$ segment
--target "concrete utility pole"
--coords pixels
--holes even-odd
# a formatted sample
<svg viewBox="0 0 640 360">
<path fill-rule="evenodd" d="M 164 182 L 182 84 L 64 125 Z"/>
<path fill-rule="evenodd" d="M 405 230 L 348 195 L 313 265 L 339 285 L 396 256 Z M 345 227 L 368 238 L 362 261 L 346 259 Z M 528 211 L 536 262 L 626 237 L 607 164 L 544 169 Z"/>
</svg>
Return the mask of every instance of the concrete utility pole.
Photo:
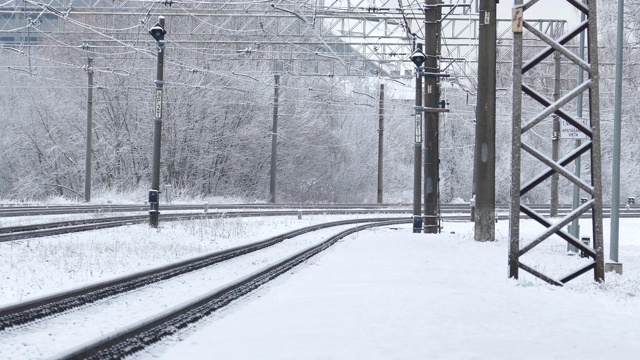
<svg viewBox="0 0 640 360">
<path fill-rule="evenodd" d="M 559 158 L 560 128 L 560 121 L 557 114 L 552 114 L 552 161 L 557 162 Z M 551 177 L 550 204 L 550 217 L 557 217 L 558 213 L 558 201 L 559 175 L 556 171 Z M 561 73 L 560 52 L 554 52 L 554 67 L 555 71 L 554 78 L 554 87 L 553 98 L 556 102 L 560 97 Z"/>
<path fill-rule="evenodd" d="M 384 140 L 383 136 L 384 130 L 384 84 L 380 84 L 379 89 L 379 114 L 378 143 L 378 172 L 377 195 L 377 203 L 382 205 L 383 201 L 383 151 L 384 147 L 383 144 Z"/>
<path fill-rule="evenodd" d="M 87 120 L 86 143 L 85 170 L 85 182 L 84 193 L 86 202 L 90 202 L 91 198 L 91 180 L 92 168 L 91 164 L 92 160 L 92 126 L 93 104 L 93 80 L 92 57 L 87 58 L 88 63 L 87 67 L 88 79 L 87 104 Z"/>
<path fill-rule="evenodd" d="M 426 111 L 424 115 L 424 200 L 424 233 L 439 233 L 439 218 L 438 214 L 439 208 L 439 113 L 434 111 Z M 424 108 L 433 110 L 438 108 L 440 99 L 438 54 L 440 54 L 440 28 L 441 8 L 439 0 L 427 0 L 425 6 L 425 51 L 426 59 L 424 65 L 425 72 L 424 97 Z"/>
<path fill-rule="evenodd" d="M 274 88 L 274 99 L 273 112 L 272 135 L 271 160 L 270 183 L 270 203 L 276 203 L 276 180 L 277 158 L 277 147 L 278 115 L 279 88 L 280 82 L 280 75 L 275 73 L 274 78 L 275 83 Z"/>
<path fill-rule="evenodd" d="M 496 0 L 480 0 L 479 42 L 478 59 L 478 84 L 476 114 L 476 130 L 474 160 L 475 222 L 475 241 L 495 241 L 495 128 L 496 90 Z"/>
<path fill-rule="evenodd" d="M 593 201 L 592 216 L 592 246 L 595 251 L 594 262 L 594 281 L 599 282 L 605 282 L 605 276 L 603 226 L 602 173 L 602 165 L 600 161 L 591 161 L 591 176 L 593 188 L 592 203 Z M 595 79 L 590 86 L 589 93 L 590 124 L 592 129 L 591 154 L 591 159 L 601 159 L 601 152 L 600 109 L 599 102 L 600 98 L 599 91 L 599 77 L 598 36 L 587 36 L 587 56 L 591 65 L 590 70 L 589 79 Z M 597 34 L 597 1 L 588 1 L 589 16 L 588 34 Z"/>
<path fill-rule="evenodd" d="M 422 180 L 421 176 L 422 156 L 422 113 L 422 82 L 421 65 L 416 64 L 417 68 L 415 98 L 415 131 L 414 154 L 414 179 L 413 214 L 413 233 L 420 233 L 422 230 L 421 197 L 421 192 Z M 416 43 L 416 51 L 422 51 L 422 44 Z"/>
<path fill-rule="evenodd" d="M 156 87 L 154 133 L 153 139 L 154 143 L 153 149 L 152 178 L 151 190 L 149 191 L 150 217 L 150 225 L 153 227 L 158 227 L 159 219 L 159 193 L 160 171 L 161 140 L 162 122 L 163 75 L 163 69 L 165 50 L 164 36 L 167 32 L 164 28 L 165 22 L 164 16 L 159 16 L 158 21 L 149 31 L 150 35 L 157 41 L 157 74 L 155 82 Z"/>
<path fill-rule="evenodd" d="M 511 171 L 511 199 L 509 207 L 509 237 L 510 241 L 508 255 L 508 274 L 509 278 L 519 279 L 519 251 L 520 233 L 519 229 L 520 215 L 521 159 L 521 151 L 522 145 L 520 139 L 522 127 L 522 74 L 523 58 L 522 54 L 524 13 L 522 6 L 524 0 L 514 0 L 514 6 L 512 10 L 512 22 L 513 41 L 512 54 L 512 76 L 513 80 L 512 95 L 512 148 Z"/>
</svg>

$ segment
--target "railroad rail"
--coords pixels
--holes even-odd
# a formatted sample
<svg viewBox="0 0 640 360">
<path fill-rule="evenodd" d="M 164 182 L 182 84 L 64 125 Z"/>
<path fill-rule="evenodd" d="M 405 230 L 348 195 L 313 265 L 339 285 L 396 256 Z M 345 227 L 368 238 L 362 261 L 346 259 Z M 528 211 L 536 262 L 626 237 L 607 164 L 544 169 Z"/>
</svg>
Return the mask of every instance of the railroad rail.
<svg viewBox="0 0 640 360">
<path fill-rule="evenodd" d="M 288 239 L 321 229 L 343 225 L 365 223 L 382 223 L 387 222 L 400 223 L 409 221 L 411 219 L 385 218 L 372 218 L 370 219 L 352 219 L 314 225 L 295 230 L 261 241 L 208 254 L 153 269 L 140 272 L 103 282 L 57 294 L 0 308 L 0 330 L 26 323 L 45 317 L 50 316 L 90 303 L 160 281 L 199 269 L 271 246 Z"/>
<path fill-rule="evenodd" d="M 270 207 L 263 204 L 237 204 L 227 205 L 223 204 L 205 212 L 201 205 L 176 205 L 172 207 L 166 207 L 164 211 L 186 211 L 200 208 L 201 212 L 175 213 L 164 213 L 159 215 L 162 221 L 180 221 L 209 218 L 255 217 L 278 216 L 295 216 L 303 212 L 307 215 L 319 215 L 394 214 L 411 214 L 411 207 L 399 206 L 349 204 L 333 205 L 312 205 L 294 210 L 279 210 L 296 207 L 292 205 L 278 205 L 274 207 Z M 0 227 L 0 242 L 4 242 L 78 232 L 136 224 L 148 223 L 148 215 L 132 215 L 108 217 L 104 217 L 104 212 L 95 210 L 101 207 L 88 206 L 70 207 L 50 207 L 22 209 L 25 211 L 13 212 L 11 216 L 31 216 L 88 213 L 92 213 L 87 208 L 92 209 L 93 213 L 101 213 L 100 217 L 35 224 Z M 441 216 L 443 220 L 470 220 L 470 209 L 468 204 L 450 204 L 443 207 Z M 148 211 L 148 207 L 133 207 L 125 205 L 115 205 L 108 211 Z M 619 217 L 640 217 L 640 207 L 634 206 L 620 212 Z M 501 206 L 497 208 L 496 220 L 508 220 L 507 207 Z M 549 205 L 533 205 L 532 208 L 542 213 L 547 209 Z M 568 205 L 559 207 L 559 214 L 568 213 L 572 208 Z M 610 217 L 610 208 L 604 208 L 603 217 Z M 259 210 L 245 210 L 256 206 Z M 588 218 L 588 212 L 581 217 Z"/>
<path fill-rule="evenodd" d="M 117 331 L 94 341 L 70 350 L 59 356 L 64 359 L 87 358 L 120 358 L 162 338 L 224 306 L 290 269 L 349 234 L 370 227 L 412 222 L 411 217 L 403 217 L 348 220 L 315 225 L 293 231 L 255 243 L 212 253 L 175 263 L 64 292 L 0 308 L 0 331 L 19 326 L 21 331 L 32 324 L 56 315 L 62 316 L 76 309 L 90 307 L 101 300 L 110 299 L 189 273 L 273 246 L 285 240 L 324 228 L 352 224 L 361 224 L 309 248 L 309 255 L 298 254 L 290 256 L 267 269 L 263 273 L 246 276 L 178 308 Z M 297 210 L 265 210 L 261 211 L 227 211 L 204 213 L 163 214 L 167 219 L 174 217 L 178 220 L 217 216 L 224 217 L 258 216 L 273 215 L 292 216 L 297 214 Z M 376 212 L 407 213 L 404 209 L 373 209 L 307 210 L 306 214 L 314 213 L 321 214 L 335 213 L 342 214 L 357 212 L 361 214 Z M 89 224 L 85 226 L 117 226 L 129 223 L 149 221 L 147 215 L 121 216 L 117 221 L 108 217 L 104 224 Z M 455 221 L 469 221 L 469 214 L 463 212 L 461 207 L 451 207 L 451 214 L 444 215 L 443 219 Z M 75 225 L 68 225 L 73 221 L 65 222 L 62 228 L 42 229 L 38 231 L 68 232 L 68 227 L 80 227 L 83 220 L 77 220 Z M 621 217 L 640 217 L 635 207 L 621 213 Z M 497 215 L 497 219 L 507 219 L 506 213 Z M 101 218 L 86 221 L 106 220 Z M 0 236 L 13 234 L 5 233 Z"/>
<path fill-rule="evenodd" d="M 257 204 L 215 204 L 204 203 L 200 204 L 167 204 L 162 207 L 162 212 L 173 211 L 209 211 L 246 210 L 286 209 L 293 210 L 352 209 L 382 209 L 393 210 L 412 209 L 412 204 L 399 203 L 395 204 L 270 204 L 261 203 Z M 0 204 L 0 217 L 35 216 L 78 214 L 86 213 L 91 214 L 99 214 L 123 212 L 138 212 L 147 213 L 149 209 L 149 204 L 135 205 L 117 205 L 113 204 L 95 205 L 58 205 L 40 206 L 22 205 Z M 440 209 L 444 214 L 458 211 L 469 211 L 471 205 L 465 202 L 458 204 L 441 204 Z M 529 204 L 528 206 L 536 210 L 549 208 L 550 204 Z M 508 204 L 496 204 L 496 211 L 508 211 Z M 573 207 L 567 204 L 562 204 L 558 206 L 559 211 L 568 211 Z M 640 210 L 640 205 L 633 204 L 628 207 L 629 210 Z M 605 209 L 611 206 L 605 204 Z"/>
<path fill-rule="evenodd" d="M 272 209 L 301 209 L 305 210 L 316 209 L 387 209 L 410 208 L 411 205 L 405 204 L 290 204 L 215 204 L 204 203 L 200 204 L 168 204 L 162 206 L 162 211 L 191 211 L 198 210 L 207 212 L 208 211 Z M 124 205 L 106 204 L 104 205 L 56 205 L 46 206 L 0 205 L 0 217 L 29 216 L 90 213 L 141 212 L 147 213 L 149 210 L 149 204 L 135 205 Z"/>
<path fill-rule="evenodd" d="M 148 215 L 131 215 L 115 217 L 102 217 L 36 224 L 5 227 L 0 228 L 0 242 L 4 242 L 63 234 L 68 233 L 86 231 L 127 225 L 147 223 L 149 219 Z M 159 218 L 163 221 L 184 221 L 208 218 L 262 217 L 273 216 L 298 216 L 298 210 L 265 210 L 263 211 L 239 211 L 184 213 L 172 214 L 161 214 Z M 385 213 L 390 214 L 408 214 L 410 210 L 394 209 L 370 209 L 328 210 L 305 210 L 305 215 L 360 215 Z"/>
<path fill-rule="evenodd" d="M 270 247 L 282 241 L 321 229 L 354 224 L 357 225 L 325 239 L 291 255 L 287 256 L 256 272 L 246 275 L 177 307 L 131 325 L 86 344 L 81 345 L 55 357 L 60 359 L 121 358 L 151 344 L 243 296 L 327 248 L 339 240 L 351 234 L 371 227 L 410 223 L 410 218 L 378 218 L 349 220 L 320 224 L 300 229 L 251 244 L 209 254 L 176 263 L 65 292 L 0 308 L 0 329 L 8 331 L 13 327 L 19 326 L 18 333 L 24 333 L 31 324 L 38 326 L 43 322 L 37 320 L 54 316 L 58 319 L 78 308 L 85 309 L 101 299 L 110 298 L 153 284 L 168 280 L 177 276 L 236 258 L 243 255 Z"/>
<path fill-rule="evenodd" d="M 171 204 L 163 205 L 162 211 L 209 211 L 273 209 L 307 210 L 336 209 L 380 209 L 396 210 L 403 209 L 412 209 L 412 204 L 285 204 L 215 204 L 203 203 L 201 204 Z M 138 212 L 147 213 L 149 209 L 148 204 L 136 205 L 117 205 L 113 204 L 97 205 L 62 205 L 40 206 L 14 205 L 0 204 L 0 217 L 35 216 L 74 214 L 86 213 L 91 214 L 99 214 L 123 212 Z M 470 206 L 467 202 L 460 204 L 440 204 L 441 212 L 447 213 L 458 211 L 469 211 Z M 549 204 L 529 204 L 534 209 L 544 209 L 549 208 Z M 508 210 L 508 204 L 496 204 L 496 211 L 502 211 Z M 559 205 L 558 209 L 567 211 L 571 209 L 571 205 Z M 630 209 L 640 209 L 640 205 L 630 205 Z M 610 204 L 605 207 L 610 208 Z"/>
</svg>

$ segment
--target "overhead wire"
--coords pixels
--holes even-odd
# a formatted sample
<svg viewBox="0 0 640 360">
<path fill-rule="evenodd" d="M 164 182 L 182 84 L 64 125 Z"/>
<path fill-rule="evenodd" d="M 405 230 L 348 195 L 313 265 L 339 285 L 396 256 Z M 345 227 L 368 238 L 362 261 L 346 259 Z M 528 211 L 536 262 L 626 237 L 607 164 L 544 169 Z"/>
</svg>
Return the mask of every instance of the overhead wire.
<svg viewBox="0 0 640 360">
<path fill-rule="evenodd" d="M 94 32 L 115 42 L 120 44 L 121 46 L 133 48 L 131 52 L 135 53 L 140 52 L 140 49 L 136 49 L 135 46 L 127 45 L 124 41 L 119 41 L 112 36 L 105 34 L 100 30 L 105 28 L 95 27 L 84 25 L 66 17 L 65 20 L 69 21 L 77 25 Z M 298 45 L 292 44 L 295 46 L 305 51 L 299 54 L 311 54 L 310 48 L 306 47 L 302 47 Z M 174 43 L 173 45 L 187 51 L 198 53 L 181 45 Z M 140 29 L 139 25 L 127 27 L 121 29 L 131 29 L 136 28 Z M 211 55 L 204 52 L 200 52 L 201 55 Z M 325 41 L 325 46 L 328 46 Z M 221 56 L 221 53 L 216 55 Z M 147 56 L 152 55 L 148 53 Z M 185 64 L 179 64 L 183 66 Z M 248 30 L 242 30 L 245 31 L 250 31 Z M 288 43 L 291 45 L 291 42 Z M 149 12 L 146 13 L 149 14 Z"/>
<path fill-rule="evenodd" d="M 455 67 L 463 74 L 465 78 L 473 78 L 476 82 L 469 82 L 475 92 L 477 92 L 477 74 L 473 75 L 468 75 L 465 68 L 468 63 L 469 55 L 473 50 L 478 48 L 478 39 L 474 39 L 475 44 L 471 46 L 469 51 L 462 57 L 465 59 L 463 63 L 466 66 L 461 66 L 457 61 L 453 61 Z M 466 86 L 460 82 L 460 76 L 454 71 L 453 77 L 457 85 L 464 89 L 468 90 Z M 447 50 L 450 55 L 452 52 L 450 49 L 445 36 L 442 36 L 442 44 Z M 469 22 L 471 25 L 471 10 L 469 13 Z M 460 4 L 460 0 L 457 1 L 456 6 Z M 468 27 L 471 29 L 471 26 Z"/>
<path fill-rule="evenodd" d="M 147 56 L 152 56 L 154 53 L 138 48 L 135 44 L 138 42 L 141 31 L 141 26 L 137 25 L 119 29 L 125 31 L 134 29 L 138 29 L 138 33 L 134 45 L 130 45 L 111 36 L 102 32 L 117 30 L 102 27 L 90 26 L 78 22 L 70 21 L 75 24 L 121 45 L 114 48 L 128 48 L 132 50 L 116 54 L 133 54 L 135 59 L 140 52 Z M 70 48 L 76 50 L 86 51 L 86 49 L 82 49 L 78 46 L 67 44 L 54 38 L 48 34 L 41 32 L 51 39 L 57 42 L 59 46 Z M 136 73 L 137 68 L 131 68 L 130 74 L 123 74 L 119 73 L 112 69 L 110 70 L 106 69 L 94 68 L 94 71 L 101 72 L 107 72 L 118 75 L 130 77 L 131 73 Z M 176 86 L 202 88 L 217 91 L 218 89 L 199 86 L 195 86 L 191 84 L 182 83 L 170 81 L 166 83 Z M 182 66 L 183 70 L 196 69 L 193 65 L 182 62 L 172 61 L 168 62 Z M 355 115 L 355 113 L 362 112 L 362 108 L 357 111 L 341 112 L 329 112 L 334 116 L 339 114 L 350 115 Z M 366 138 L 349 143 L 338 144 L 332 146 L 347 146 L 363 142 Z M 354 105 L 347 103 L 332 103 L 336 106 L 353 108 Z M 58 64 L 62 64 L 70 68 L 82 68 L 80 65 L 58 62 Z M 216 73 L 200 67 L 197 72 L 208 72 L 212 74 L 223 75 L 229 74 Z M 173 43 L 172 45 L 197 54 L 197 52 L 177 44 Z M 291 44 L 299 49 L 307 50 L 306 53 L 311 54 L 308 48 L 293 44 Z M 327 102 L 315 102 L 307 100 L 306 103 L 318 103 L 323 104 Z M 283 100 L 283 105 L 287 104 L 289 100 Z M 329 47 L 327 43 L 322 40 L 324 46 Z M 103 55 L 114 55 L 114 53 L 106 53 Z M 51 59 L 40 59 L 38 60 L 49 60 Z M 84 85 L 77 87 L 84 88 Z M 345 65 L 344 60 L 341 64 Z M 151 2 L 155 4 L 159 2 Z M 375 134 L 371 136 L 376 137 Z M 132 87 L 126 87 L 129 89 Z M 303 99 L 301 102 L 305 102 Z"/>
<path fill-rule="evenodd" d="M 139 40 L 141 29 L 141 25 L 130 26 L 119 29 L 125 31 L 125 30 L 138 29 L 134 45 L 130 45 L 113 37 L 112 35 L 104 34 L 103 30 L 115 30 L 110 28 L 91 26 L 79 22 L 64 16 L 65 20 L 108 39 L 108 40 L 120 45 L 115 48 L 127 48 L 131 50 L 119 54 L 125 54 L 129 53 L 134 55 L 134 61 L 140 53 L 150 57 L 153 56 L 153 52 L 145 49 L 140 49 L 135 45 Z M 168 62 L 176 65 L 183 70 L 189 71 L 193 70 L 199 72 L 215 74 L 215 72 L 200 66 L 196 66 L 179 61 L 173 60 L 169 60 Z M 67 44 L 38 29 L 40 33 L 58 43 L 59 46 L 81 51 L 89 52 L 87 50 L 75 45 Z M 136 72 L 133 63 L 130 68 L 131 71 L 123 73 L 114 69 L 103 69 L 96 67 L 94 71 L 114 74 L 129 77 L 132 73 Z M 60 65 L 71 68 L 83 68 L 85 65 L 68 64 L 70 63 L 62 64 Z M 106 53 L 102 54 L 95 51 L 91 51 L 92 54 L 98 55 L 115 55 L 112 53 L 108 54 Z M 177 44 L 171 44 L 188 51 L 193 51 Z M 300 46 L 293 44 L 301 49 L 308 50 L 308 48 Z M 159 2 L 151 2 L 152 6 Z M 151 10 L 150 8 L 147 14 L 150 14 Z M 187 86 L 185 83 L 180 86 Z M 94 50 L 95 46 L 90 48 Z M 49 59 L 40 59 L 43 60 L 51 60 Z M 220 75 L 227 75 L 225 74 L 217 74 Z"/>
</svg>

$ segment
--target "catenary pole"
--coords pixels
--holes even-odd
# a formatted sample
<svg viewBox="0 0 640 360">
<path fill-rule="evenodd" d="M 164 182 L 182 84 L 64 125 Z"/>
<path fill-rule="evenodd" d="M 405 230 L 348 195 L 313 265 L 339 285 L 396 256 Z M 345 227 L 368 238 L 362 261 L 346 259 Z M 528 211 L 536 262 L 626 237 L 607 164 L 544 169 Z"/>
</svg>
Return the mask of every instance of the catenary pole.
<svg viewBox="0 0 640 360">
<path fill-rule="evenodd" d="M 93 59 L 90 57 L 87 58 L 88 63 L 87 67 L 88 79 L 87 104 L 87 119 L 86 142 L 85 169 L 85 175 L 84 194 L 86 203 L 91 201 L 91 183 L 92 165 L 91 167 L 92 159 L 92 135 L 93 99 L 93 70 L 92 65 Z"/>
<path fill-rule="evenodd" d="M 508 270 L 509 278 L 519 279 L 519 264 L 520 234 L 519 227 L 520 217 L 521 147 L 520 136 L 522 124 L 522 67 L 523 21 L 524 21 L 522 4 L 524 0 L 514 0 L 514 6 L 512 10 L 512 30 L 513 34 L 512 73 L 513 82 L 512 95 L 512 143 L 511 166 L 511 200 L 509 210 L 509 241 Z"/>
<path fill-rule="evenodd" d="M 573 189 L 572 210 L 574 210 L 580 206 L 580 189 L 578 185 L 574 184 Z M 576 238 L 580 238 L 580 233 L 579 218 L 574 219 L 569 227 L 569 233 Z M 583 116 L 583 94 L 581 91 L 576 100 L 576 116 L 581 120 Z M 581 59 L 585 59 L 585 33 L 581 31 L 579 38 L 579 55 Z M 581 158 L 578 156 L 574 162 L 574 173 L 579 179 L 581 175 Z M 568 243 L 567 246 L 567 252 L 570 254 L 574 254 L 578 252 L 578 248 Z M 578 84 L 582 84 L 584 81 L 584 69 L 578 69 Z M 579 148 L 582 144 L 582 140 L 578 139 L 575 142 L 575 148 Z M 585 13 L 581 13 L 581 22 L 585 21 L 586 17 Z M 581 1 L 586 4 L 585 0 Z"/>
<path fill-rule="evenodd" d="M 165 22 L 164 16 L 159 16 L 157 24 L 149 30 L 150 34 L 157 40 L 157 70 L 155 83 L 156 89 L 156 97 L 153 142 L 152 173 L 152 182 L 149 196 L 150 210 L 150 225 L 153 227 L 158 227 L 159 219 L 159 194 L 160 172 L 161 139 L 162 127 L 162 117 L 163 79 L 163 75 L 165 48 L 164 35 L 167 32 L 164 30 Z"/>
<path fill-rule="evenodd" d="M 617 39 L 616 62 L 615 92 L 614 115 L 613 163 L 612 170 L 612 188 L 611 209 L 610 254 L 610 259 L 615 262 L 619 261 L 618 257 L 619 237 L 619 218 L 620 196 L 620 168 L 621 146 L 621 121 L 622 99 L 622 86 L 623 32 L 624 0 L 618 0 Z"/>
<path fill-rule="evenodd" d="M 379 89 L 379 105 L 378 109 L 379 113 L 378 141 L 378 163 L 377 196 L 377 203 L 382 205 L 383 201 L 383 159 L 384 139 L 383 135 L 384 131 L 384 84 L 380 84 Z"/>
<path fill-rule="evenodd" d="M 439 203 L 438 195 L 439 183 L 439 113 L 427 110 L 424 114 L 424 147 L 423 162 L 424 182 L 423 187 L 424 209 L 424 233 L 439 233 L 438 207 Z M 439 107 L 440 94 L 439 89 L 439 70 L 438 60 L 440 40 L 439 22 L 441 15 L 440 0 L 427 0 L 425 10 L 425 51 L 426 57 L 424 65 L 425 72 L 424 81 L 423 106 L 427 109 L 434 109 Z"/>
<path fill-rule="evenodd" d="M 422 104 L 422 75 L 417 71 L 416 78 L 415 101 L 415 129 L 414 152 L 414 171 L 413 216 L 413 233 L 420 233 L 422 230 L 421 197 L 422 175 L 422 117 L 423 111 L 421 110 Z M 416 43 L 416 50 L 422 50 L 422 44 Z"/>
<path fill-rule="evenodd" d="M 280 81 L 280 74 L 274 74 L 274 96 L 273 111 L 272 134 L 271 159 L 270 182 L 270 203 L 276 203 L 276 178 L 277 162 L 278 122 L 279 89 Z"/>
<path fill-rule="evenodd" d="M 476 114 L 476 130 L 474 159 L 475 201 L 475 241 L 495 241 L 495 137 L 496 79 L 496 0 L 480 0 L 480 14 L 478 60 L 478 84 Z"/>
<path fill-rule="evenodd" d="M 592 142 L 591 155 L 592 159 L 601 159 L 601 128 L 599 84 L 599 64 L 597 26 L 597 1 L 589 1 L 588 5 L 589 13 L 589 18 L 587 42 L 587 55 L 591 66 L 590 71 L 590 77 L 593 81 L 589 90 L 589 112 L 592 130 Z M 592 242 L 595 253 L 594 281 L 599 282 L 604 282 L 605 278 L 604 252 L 603 223 L 602 175 L 602 166 L 601 161 L 591 161 L 591 174 L 593 190 L 592 225 Z"/>
</svg>

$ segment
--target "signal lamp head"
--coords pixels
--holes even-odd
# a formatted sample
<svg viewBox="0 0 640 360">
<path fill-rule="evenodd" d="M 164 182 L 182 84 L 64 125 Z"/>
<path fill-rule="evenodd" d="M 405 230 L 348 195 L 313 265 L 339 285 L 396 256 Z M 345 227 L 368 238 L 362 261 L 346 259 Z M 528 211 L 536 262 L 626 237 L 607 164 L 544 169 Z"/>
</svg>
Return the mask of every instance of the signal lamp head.
<svg viewBox="0 0 640 360">
<path fill-rule="evenodd" d="M 425 61 L 426 60 L 426 56 L 420 49 L 416 49 L 410 56 L 411 61 L 416 65 L 416 67 L 420 68 Z"/>
<path fill-rule="evenodd" d="M 157 41 L 163 41 L 164 39 L 164 35 L 166 34 L 166 30 L 161 27 L 159 23 L 156 23 L 156 24 L 148 30 L 149 34 Z"/>
</svg>

